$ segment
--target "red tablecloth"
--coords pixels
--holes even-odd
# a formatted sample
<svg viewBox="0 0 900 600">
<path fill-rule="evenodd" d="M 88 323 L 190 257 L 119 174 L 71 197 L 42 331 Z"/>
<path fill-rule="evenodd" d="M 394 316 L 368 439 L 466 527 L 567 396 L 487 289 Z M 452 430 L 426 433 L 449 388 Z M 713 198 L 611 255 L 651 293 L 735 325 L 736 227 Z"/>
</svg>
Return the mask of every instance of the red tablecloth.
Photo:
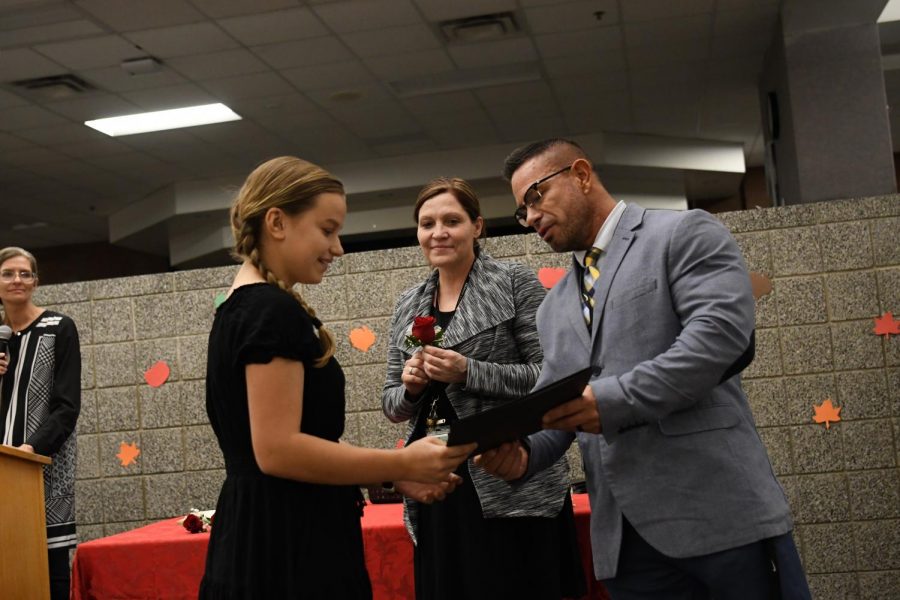
<svg viewBox="0 0 900 600">
<path fill-rule="evenodd" d="M 204 567 L 209 534 L 189 534 L 173 518 L 130 531 L 78 545 L 73 564 L 72 583 L 72 599 L 79 600 L 165 599 L 169 600 L 196 599 Z M 367 565 L 376 600 L 414 599 L 412 544 L 402 524 L 402 508 L 400 504 L 367 505 L 362 521 Z M 593 579 L 589 538 L 589 506 L 586 494 L 573 495 L 578 537 L 584 568 L 590 591 L 589 598 L 607 599 L 605 588 Z"/>
</svg>

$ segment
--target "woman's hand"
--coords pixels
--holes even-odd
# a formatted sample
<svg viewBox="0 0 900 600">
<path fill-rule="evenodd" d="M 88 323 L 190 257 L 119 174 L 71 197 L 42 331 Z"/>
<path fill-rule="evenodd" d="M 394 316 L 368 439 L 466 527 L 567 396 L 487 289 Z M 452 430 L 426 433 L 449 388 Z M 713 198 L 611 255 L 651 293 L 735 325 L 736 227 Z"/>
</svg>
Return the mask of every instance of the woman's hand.
<svg viewBox="0 0 900 600">
<path fill-rule="evenodd" d="M 438 484 L 453 481 L 453 472 L 459 464 L 465 460 L 478 446 L 474 443 L 456 446 L 448 446 L 442 441 L 430 436 L 426 436 L 406 446 L 398 451 L 404 454 L 406 465 L 406 473 L 400 480 L 409 481 Z"/>
<path fill-rule="evenodd" d="M 34 447 L 28 444 L 23 444 L 19 446 L 18 445 L 17 449 L 30 453 L 34 453 Z"/>
<path fill-rule="evenodd" d="M 431 504 L 436 501 L 441 501 L 459 485 L 464 480 L 458 475 L 452 473 L 449 480 L 438 484 L 428 484 L 409 481 L 400 481 L 394 483 L 394 488 L 404 496 L 408 497 L 418 502 L 426 504 Z"/>
<path fill-rule="evenodd" d="M 3 376 L 6 372 L 8 367 L 9 361 L 8 355 L 4 353 L 0 353 L 0 376 Z"/>
<path fill-rule="evenodd" d="M 416 352 L 411 358 L 406 361 L 401 376 L 401 381 L 404 385 L 409 396 L 416 397 L 420 395 L 424 390 L 430 379 L 426 374 L 422 352 Z"/>
<path fill-rule="evenodd" d="M 424 369 L 427 376 L 433 380 L 449 383 L 465 383 L 467 373 L 467 361 L 466 357 L 454 351 L 429 345 L 424 347 L 421 353 L 424 358 Z"/>
</svg>

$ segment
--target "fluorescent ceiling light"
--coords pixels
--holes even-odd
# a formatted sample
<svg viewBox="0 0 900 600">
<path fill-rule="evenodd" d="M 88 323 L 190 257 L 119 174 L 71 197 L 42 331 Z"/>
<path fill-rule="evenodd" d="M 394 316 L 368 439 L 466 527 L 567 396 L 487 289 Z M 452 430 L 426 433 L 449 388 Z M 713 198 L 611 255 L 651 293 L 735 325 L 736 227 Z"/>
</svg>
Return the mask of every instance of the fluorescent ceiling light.
<svg viewBox="0 0 900 600">
<path fill-rule="evenodd" d="M 876 22 L 880 23 L 896 21 L 900 20 L 900 0 L 889 0 L 883 10 Z"/>
<path fill-rule="evenodd" d="M 211 104 L 107 118 L 85 121 L 85 125 L 113 137 L 156 131 L 167 130 L 209 124 L 238 120 L 243 119 L 222 103 Z"/>
</svg>

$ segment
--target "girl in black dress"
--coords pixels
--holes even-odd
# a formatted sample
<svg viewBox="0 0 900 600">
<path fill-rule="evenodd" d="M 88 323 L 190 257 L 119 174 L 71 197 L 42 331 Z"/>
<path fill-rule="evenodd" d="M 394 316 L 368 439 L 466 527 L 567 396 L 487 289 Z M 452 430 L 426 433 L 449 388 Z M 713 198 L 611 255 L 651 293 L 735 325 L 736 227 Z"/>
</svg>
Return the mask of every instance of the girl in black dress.
<svg viewBox="0 0 900 600">
<path fill-rule="evenodd" d="M 452 471 L 475 447 L 449 447 L 430 439 L 397 451 L 359 448 L 338 441 L 344 430 L 344 375 L 334 356 L 334 341 L 293 286 L 319 283 L 333 259 L 344 254 L 338 236 L 347 212 L 342 184 L 318 166 L 293 157 L 279 157 L 262 164 L 248 176 L 231 210 L 231 220 L 236 242 L 234 254 L 243 261 L 225 302 L 218 307 L 210 335 L 207 370 L 207 412 L 225 458 L 226 478 L 219 496 L 200 598 L 371 598 L 371 588 L 365 568 L 360 521 L 362 501 L 358 484 L 407 479 L 449 485 Z"/>
</svg>

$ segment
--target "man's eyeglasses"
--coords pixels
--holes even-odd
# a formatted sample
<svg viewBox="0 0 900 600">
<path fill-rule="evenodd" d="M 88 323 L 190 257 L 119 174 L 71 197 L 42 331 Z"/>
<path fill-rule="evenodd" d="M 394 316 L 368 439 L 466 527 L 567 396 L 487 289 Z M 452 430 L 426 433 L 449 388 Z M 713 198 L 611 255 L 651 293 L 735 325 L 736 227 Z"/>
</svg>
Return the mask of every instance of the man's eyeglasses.
<svg viewBox="0 0 900 600">
<path fill-rule="evenodd" d="M 527 210 L 530 208 L 535 208 L 542 199 L 542 195 L 538 186 L 554 177 L 571 169 L 573 165 L 569 165 L 534 182 L 527 188 L 523 196 L 523 204 L 516 209 L 514 215 L 519 224 L 524 227 L 528 227 L 527 220 Z"/>
<path fill-rule="evenodd" d="M 36 278 L 37 274 L 31 271 L 23 270 L 19 271 L 9 270 L 2 270 L 0 273 L 0 280 L 5 283 L 10 283 L 14 281 L 17 276 L 23 283 L 30 283 Z"/>
</svg>

